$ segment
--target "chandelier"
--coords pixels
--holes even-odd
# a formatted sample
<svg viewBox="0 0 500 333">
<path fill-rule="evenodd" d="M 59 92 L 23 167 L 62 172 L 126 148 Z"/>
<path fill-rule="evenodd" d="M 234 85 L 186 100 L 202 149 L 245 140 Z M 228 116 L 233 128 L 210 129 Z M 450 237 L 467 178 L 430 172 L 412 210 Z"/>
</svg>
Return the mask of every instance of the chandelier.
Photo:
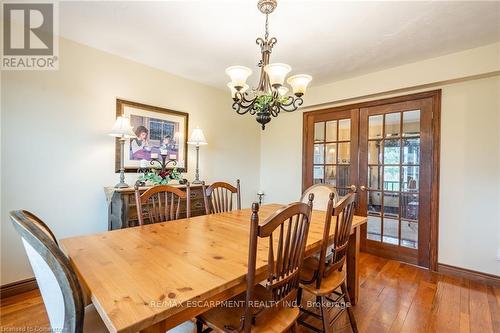
<svg viewBox="0 0 500 333">
<path fill-rule="evenodd" d="M 303 96 L 309 83 L 312 79 L 311 75 L 301 74 L 290 76 L 286 81 L 292 88 L 293 95 L 288 94 L 289 90 L 285 85 L 285 78 L 292 69 L 289 65 L 281 63 L 269 63 L 271 53 L 273 46 L 278 42 L 275 37 L 269 38 L 268 25 L 268 15 L 273 12 L 277 5 L 277 0 L 259 0 L 257 6 L 260 11 L 266 16 L 265 27 L 265 34 L 264 38 L 257 38 L 256 43 L 260 46 L 262 58 L 257 66 L 260 68 L 260 79 L 257 88 L 250 89 L 246 82 L 248 78 L 252 73 L 251 69 L 244 66 L 232 66 L 227 68 L 225 72 L 231 78 L 231 82 L 226 85 L 230 88 L 233 101 L 232 108 L 240 115 L 248 113 L 251 115 L 256 115 L 257 122 L 261 124 L 263 131 L 266 124 L 271 121 L 271 117 L 277 117 L 280 111 L 290 112 L 294 111 L 303 104 Z"/>
</svg>

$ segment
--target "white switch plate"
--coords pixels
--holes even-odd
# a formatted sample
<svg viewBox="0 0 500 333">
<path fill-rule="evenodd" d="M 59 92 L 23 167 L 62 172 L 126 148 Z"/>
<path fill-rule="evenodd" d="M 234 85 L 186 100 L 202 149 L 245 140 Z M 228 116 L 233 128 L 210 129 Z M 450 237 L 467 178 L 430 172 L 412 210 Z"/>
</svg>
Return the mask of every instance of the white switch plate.
<svg viewBox="0 0 500 333">
<path fill-rule="evenodd" d="M 496 259 L 498 261 L 500 261 L 500 247 L 498 250 L 497 248 L 497 252 Z"/>
</svg>

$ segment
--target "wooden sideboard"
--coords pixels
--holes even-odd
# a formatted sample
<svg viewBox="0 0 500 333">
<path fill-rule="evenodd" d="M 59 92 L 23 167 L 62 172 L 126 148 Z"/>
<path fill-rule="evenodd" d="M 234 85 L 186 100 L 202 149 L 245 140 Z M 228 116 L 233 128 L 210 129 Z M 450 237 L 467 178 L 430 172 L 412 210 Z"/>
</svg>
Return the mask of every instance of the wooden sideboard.
<svg viewBox="0 0 500 333">
<path fill-rule="evenodd" d="M 112 230 L 125 228 L 138 225 L 137 210 L 135 200 L 135 192 L 133 187 L 118 189 L 111 187 L 105 188 L 108 204 L 108 230 Z M 205 213 L 205 209 L 201 185 L 190 185 L 191 199 L 191 215 L 192 217 L 206 214 Z M 181 202 L 180 218 L 186 218 L 186 204 L 184 199 Z M 171 185 L 182 189 L 186 189 L 184 185 Z M 151 187 L 141 187 L 140 189 L 141 193 Z"/>
</svg>

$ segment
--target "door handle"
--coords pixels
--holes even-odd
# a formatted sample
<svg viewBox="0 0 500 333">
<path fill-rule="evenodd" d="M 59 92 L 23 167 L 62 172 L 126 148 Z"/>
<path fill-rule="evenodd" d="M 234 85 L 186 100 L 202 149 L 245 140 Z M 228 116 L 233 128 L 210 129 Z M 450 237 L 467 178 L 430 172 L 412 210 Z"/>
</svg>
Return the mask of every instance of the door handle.
<svg viewBox="0 0 500 333">
<path fill-rule="evenodd" d="M 357 190 L 357 189 L 356 185 L 352 184 L 354 185 L 350 185 L 350 188 L 352 192 L 356 192 Z"/>
<path fill-rule="evenodd" d="M 360 190 L 364 192 L 367 190 L 367 187 L 363 185 L 361 187 L 360 185 Z"/>
</svg>

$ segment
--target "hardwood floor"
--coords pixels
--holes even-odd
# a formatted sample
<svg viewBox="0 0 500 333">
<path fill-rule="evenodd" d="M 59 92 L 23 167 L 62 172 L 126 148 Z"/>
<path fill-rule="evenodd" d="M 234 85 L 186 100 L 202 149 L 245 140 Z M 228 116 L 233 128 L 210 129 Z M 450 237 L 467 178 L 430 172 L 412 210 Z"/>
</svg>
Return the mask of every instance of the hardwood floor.
<svg viewBox="0 0 500 333">
<path fill-rule="evenodd" d="M 360 260 L 360 296 L 358 305 L 353 308 L 360 332 L 437 332 L 441 333 L 448 332 L 500 332 L 500 289 L 465 279 L 449 277 L 427 271 L 413 266 L 363 253 Z M 0 331 L 9 331 L 13 328 L 29 331 L 46 331 L 48 320 L 39 292 L 36 290 L 2 300 L 0 308 Z M 347 318 L 343 318 L 337 323 L 335 332 L 348 332 Z"/>
</svg>

